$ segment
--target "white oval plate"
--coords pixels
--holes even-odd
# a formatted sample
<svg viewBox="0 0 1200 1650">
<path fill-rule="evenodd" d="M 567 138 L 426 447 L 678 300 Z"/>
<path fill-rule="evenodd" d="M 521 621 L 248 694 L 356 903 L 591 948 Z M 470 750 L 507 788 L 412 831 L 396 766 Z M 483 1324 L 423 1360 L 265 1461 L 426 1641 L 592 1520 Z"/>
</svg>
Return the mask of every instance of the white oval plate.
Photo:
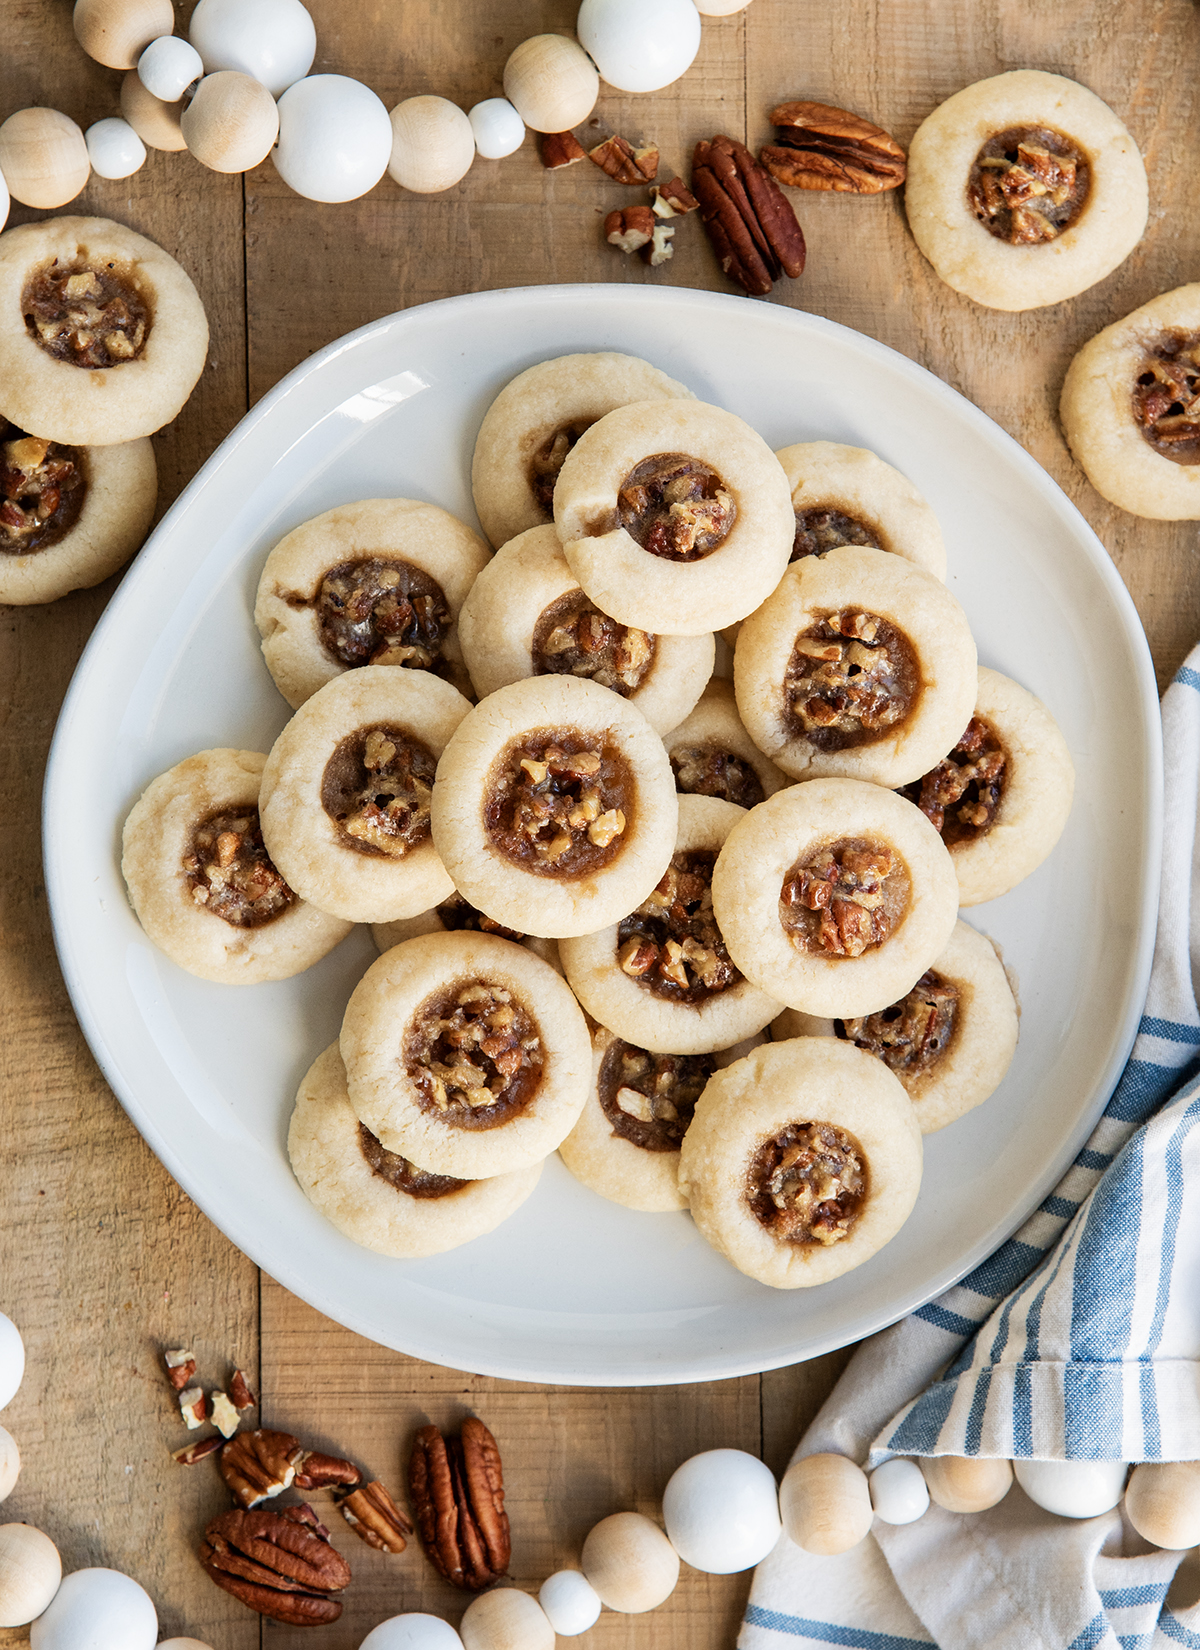
<svg viewBox="0 0 1200 1650">
<path fill-rule="evenodd" d="M 533 1381 L 627 1385 L 712 1380 L 789 1364 L 873 1332 L 937 1294 L 990 1252 L 1045 1197 L 1081 1144 L 1129 1052 L 1149 971 L 1157 881 L 1161 764 L 1155 684 L 1139 619 L 1101 544 L 1056 486 L 1023 450 L 966 400 L 905 358 L 849 329 L 785 308 L 689 290 L 580 286 L 499 291 L 446 300 L 384 319 L 335 343 L 297 368 L 243 420 L 172 508 L 123 581 L 82 658 L 63 709 L 48 768 L 44 822 L 47 877 L 60 959 L 81 1025 L 108 1081 L 161 1161 L 228 1237 L 285 1286 L 349 1328 L 399 1350 L 461 1369 Z M 1019 1051 L 1003 1087 L 984 1107 L 928 1140 L 921 1200 L 897 1239 L 860 1269 L 821 1288 L 779 1293 L 746 1279 L 701 1240 L 687 1215 L 634 1214 L 587 1191 L 552 1157 L 533 1198 L 496 1232 L 443 1256 L 405 1263 L 378 1256 L 344 1239 L 303 1197 L 284 1148 L 293 1095 L 309 1062 L 336 1036 L 347 995 L 375 952 L 363 928 L 309 973 L 280 984 L 226 988 L 189 977 L 149 945 L 131 913 L 118 867 L 121 822 L 148 780 L 193 752 L 218 745 L 267 751 L 289 715 L 261 660 L 251 609 L 266 550 L 299 522 L 341 502 L 377 495 L 419 496 L 474 521 L 468 480 L 474 436 L 489 401 L 514 373 L 550 355 L 600 348 L 639 354 L 752 423 L 774 447 L 821 437 L 870 447 L 906 474 L 936 508 L 948 540 L 951 588 L 966 608 L 983 662 L 1007 672 L 1047 701 L 1065 731 L 1078 768 L 1077 800 L 1065 835 L 1049 862 L 1013 893 L 968 915 L 999 941 L 1020 978 L 1024 1013 Z"/>
</svg>

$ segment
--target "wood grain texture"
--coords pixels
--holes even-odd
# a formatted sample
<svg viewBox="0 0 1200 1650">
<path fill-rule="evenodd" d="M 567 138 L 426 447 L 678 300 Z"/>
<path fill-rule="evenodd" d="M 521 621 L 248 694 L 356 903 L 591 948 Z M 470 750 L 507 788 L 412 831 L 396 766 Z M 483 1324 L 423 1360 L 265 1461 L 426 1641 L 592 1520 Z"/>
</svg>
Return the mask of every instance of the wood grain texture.
<svg viewBox="0 0 1200 1650">
<path fill-rule="evenodd" d="M 513 1579 L 528 1588 L 576 1557 L 588 1527 L 619 1507 L 654 1512 L 669 1472 L 695 1450 L 729 1444 L 762 1454 L 777 1473 L 843 1364 L 846 1352 L 759 1377 L 649 1392 L 545 1388 L 448 1372 L 360 1341 L 260 1275 L 195 1209 L 139 1140 L 82 1042 L 55 962 L 39 861 L 41 771 L 69 673 L 118 580 L 45 608 L 0 610 L 0 758 L 7 781 L 0 880 L 0 1304 L 25 1330 L 30 1355 L 27 1382 L 2 1417 L 23 1448 L 24 1472 L 0 1519 L 30 1519 L 60 1543 L 68 1568 L 107 1563 L 134 1574 L 156 1598 L 164 1635 L 191 1633 L 220 1650 L 354 1650 L 372 1624 L 404 1609 L 429 1609 L 457 1620 L 465 1601 L 437 1579 L 414 1544 L 399 1558 L 370 1552 L 331 1511 L 334 1539 L 356 1570 L 341 1623 L 324 1630 L 267 1627 L 206 1581 L 192 1554 L 205 1520 L 225 1503 L 212 1462 L 185 1472 L 167 1455 L 184 1437 L 156 1360 L 163 1345 L 194 1344 L 209 1382 L 222 1380 L 233 1357 L 262 1379 L 263 1421 L 360 1461 L 399 1491 L 412 1432 L 428 1418 L 444 1425 L 480 1412 L 503 1450 L 514 1530 Z M 1143 523 L 1104 504 L 1072 463 L 1056 423 L 1057 394 L 1071 355 L 1096 330 L 1196 271 L 1200 228 L 1193 206 L 1200 28 L 1193 0 L 969 0 L 952 10 L 934 0 L 756 0 L 743 14 L 705 21 L 701 56 L 681 83 L 645 98 L 604 90 L 585 143 L 612 132 L 659 143 L 665 165 L 687 176 L 693 143 L 722 130 L 758 146 L 774 102 L 803 96 L 853 108 L 907 140 L 938 101 L 972 81 L 1011 67 L 1043 67 L 1083 80 L 1125 118 L 1147 157 L 1153 204 L 1145 241 L 1106 281 L 1069 303 L 1015 317 L 981 309 L 943 286 L 909 238 L 901 198 L 793 196 L 809 242 L 809 270 L 770 298 L 854 326 L 927 366 L 990 413 L 1046 467 L 1095 527 L 1136 600 L 1164 681 L 1200 630 L 1195 524 Z M 436 198 L 408 196 L 387 178 L 362 201 L 321 208 L 289 193 L 268 161 L 242 180 L 209 174 L 188 155 L 157 155 L 125 182 L 94 181 L 69 211 L 107 214 L 148 234 L 179 258 L 197 282 L 214 332 L 209 364 L 187 408 L 156 440 L 162 511 L 250 404 L 314 350 L 382 314 L 460 292 L 559 280 L 658 283 L 730 291 L 694 216 L 677 224 L 674 261 L 655 273 L 603 244 L 604 213 L 638 198 L 586 163 L 547 174 L 530 136 L 516 156 L 477 164 L 459 186 Z M 571 30 L 573 0 L 410 0 L 404 7 L 311 0 L 319 41 L 316 69 L 361 77 L 391 106 L 403 96 L 439 92 L 466 106 L 498 92 L 505 56 L 528 33 Z M 115 111 L 119 75 L 90 63 L 76 47 L 65 0 L 21 0 L 7 11 L 0 67 L 0 118 L 29 103 L 59 106 L 83 124 Z M 674 1598 L 647 1618 L 606 1615 L 583 1642 L 610 1650 L 730 1650 L 749 1579 L 702 1577 L 686 1569 Z M 27 1643 L 24 1630 L 0 1630 L 0 1650 Z"/>
</svg>

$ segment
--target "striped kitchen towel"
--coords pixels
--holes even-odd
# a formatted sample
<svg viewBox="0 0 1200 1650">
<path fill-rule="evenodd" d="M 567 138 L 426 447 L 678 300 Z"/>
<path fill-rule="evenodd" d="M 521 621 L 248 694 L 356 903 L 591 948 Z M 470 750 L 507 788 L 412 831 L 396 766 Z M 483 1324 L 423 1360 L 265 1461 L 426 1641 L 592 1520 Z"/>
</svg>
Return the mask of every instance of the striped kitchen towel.
<svg viewBox="0 0 1200 1650">
<path fill-rule="evenodd" d="M 1200 646 L 1169 686 L 1162 705 L 1166 774 L 1163 865 L 1156 947 L 1146 1006 L 1132 1056 L 1093 1134 L 1056 1190 L 1010 1240 L 957 1286 L 860 1347 L 795 1453 L 842 1452 L 870 1469 L 894 1454 L 1143 1460 L 1200 1458 L 1200 1024 L 1194 970 L 1200 970 L 1200 846 L 1196 832 L 1200 761 Z M 934 1506 L 913 1525 L 894 1527 L 877 1521 L 861 1546 L 836 1558 L 813 1557 L 783 1538 L 755 1576 L 738 1650 L 795 1650 L 810 1644 L 864 1650 L 1050 1650 L 1200 1648 L 1200 1570 L 1139 1540 L 1117 1511 L 1084 1521 L 1060 1519 L 1037 1508 L 1015 1487 L 997 1507 L 978 1515 L 952 1515 Z"/>
</svg>

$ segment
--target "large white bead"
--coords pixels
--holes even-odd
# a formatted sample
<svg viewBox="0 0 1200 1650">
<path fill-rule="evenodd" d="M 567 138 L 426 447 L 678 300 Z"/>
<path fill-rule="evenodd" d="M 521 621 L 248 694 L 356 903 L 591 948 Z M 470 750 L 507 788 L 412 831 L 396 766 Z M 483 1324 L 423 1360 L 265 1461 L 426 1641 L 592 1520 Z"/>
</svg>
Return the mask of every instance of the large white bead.
<svg viewBox="0 0 1200 1650">
<path fill-rule="evenodd" d="M 720 16 L 731 15 L 744 9 L 750 4 L 750 0 L 693 0 L 697 10 L 700 14 L 707 16 Z"/>
<path fill-rule="evenodd" d="M 1045 1510 L 1065 1517 L 1089 1518 L 1111 1510 L 1121 1499 L 1128 1467 L 1127 1462 L 1072 1460 L 1014 1460 L 1013 1468 L 1018 1484 L 1029 1498 Z"/>
<path fill-rule="evenodd" d="M 0 1526 L 0 1627 L 24 1626 L 42 1614 L 58 1591 L 61 1580 L 61 1562 L 55 1544 L 38 1529 L 21 1522 Z"/>
<path fill-rule="evenodd" d="M 264 160 L 274 144 L 279 128 L 279 117 L 273 97 L 259 81 L 237 70 L 220 70 L 203 77 L 192 100 L 181 113 L 181 130 L 190 153 L 206 167 L 225 174 L 245 172 Z"/>
<path fill-rule="evenodd" d="M 408 1613 L 391 1618 L 372 1629 L 361 1643 L 359 1650 L 463 1650 L 462 1638 L 450 1625 L 440 1618 L 424 1613 Z"/>
<path fill-rule="evenodd" d="M 206 70 L 237 69 L 261 81 L 275 97 L 308 74 L 315 56 L 316 34 L 312 17 L 300 0 L 199 0 L 189 23 L 189 40 L 202 56 Z"/>
<path fill-rule="evenodd" d="M 603 79 L 618 89 L 638 93 L 664 88 L 683 75 L 696 57 L 701 39 L 700 17 L 693 0 L 582 0 L 577 21 L 579 41 L 594 61 Z"/>
<path fill-rule="evenodd" d="M 592 112 L 599 92 L 599 76 L 595 66 L 578 42 L 559 35 L 543 34 L 528 38 L 515 48 L 506 63 L 503 75 L 504 92 L 527 127 L 539 132 L 562 132 L 581 124 Z"/>
<path fill-rule="evenodd" d="M 158 1636 L 157 1611 L 147 1593 L 130 1577 L 108 1568 L 88 1568 L 66 1576 L 47 1610 L 31 1625 L 30 1650 L 78 1650 L 86 1644 L 88 1650 L 154 1650 Z"/>
<path fill-rule="evenodd" d="M 160 101 L 171 103 L 179 101 L 188 87 L 198 80 L 204 73 L 204 64 L 199 52 L 186 40 L 173 36 L 164 36 L 151 42 L 138 58 L 137 73 L 144 88 Z"/>
<path fill-rule="evenodd" d="M 0 1409 L 4 1408 L 15 1395 L 22 1381 L 25 1365 L 25 1352 L 22 1337 L 12 1320 L 0 1312 Z M 5 186 L 2 195 L 5 216 L 7 215 L 8 191 Z"/>
<path fill-rule="evenodd" d="M 124 119 L 109 117 L 95 123 L 86 130 L 85 139 L 92 170 L 99 176 L 108 179 L 120 179 L 133 175 L 146 161 L 146 147 L 134 129 Z"/>
<path fill-rule="evenodd" d="M 373 188 L 386 171 L 392 147 L 392 127 L 385 105 L 368 86 L 347 76 L 324 74 L 305 78 L 289 88 L 279 100 L 280 137 L 272 159 L 281 177 L 297 194 L 320 202 L 340 202 L 358 198 Z"/>
<path fill-rule="evenodd" d="M 668 1537 L 684 1562 L 707 1574 L 730 1574 L 748 1569 L 765 1557 L 777 1543 L 781 1528 L 776 1482 L 769 1468 L 757 1457 L 736 1449 L 717 1449 L 698 1454 L 681 1465 L 667 1483 L 663 1498 L 663 1517 Z"/>
<path fill-rule="evenodd" d="M 60 112 L 43 106 L 15 111 L 0 126 L 0 167 L 13 198 L 38 209 L 55 209 L 73 199 L 86 185 L 91 169 L 83 133 L 75 122 Z M 3 1388 L 3 1376 L 0 1372 L 0 1392 Z"/>
<path fill-rule="evenodd" d="M 915 1521 L 922 1516 L 929 1506 L 930 1497 L 923 1473 L 915 1461 L 908 1458 L 895 1457 L 882 1464 L 869 1475 L 869 1487 L 873 1511 L 882 1521 L 891 1525 L 904 1525 Z"/>
<path fill-rule="evenodd" d="M 212 1650 L 209 1645 L 190 1637 L 176 1638 L 159 1643 L 158 1650 Z"/>
<path fill-rule="evenodd" d="M 539 1589 L 538 1600 L 556 1634 L 565 1637 L 577 1636 L 587 1631 L 598 1619 L 602 1607 L 600 1598 L 582 1573 L 575 1570 L 563 1570 L 552 1574 Z"/>
<path fill-rule="evenodd" d="M 442 97 L 423 95 L 404 100 L 392 110 L 390 118 L 393 136 L 388 172 L 401 187 L 416 193 L 429 194 L 442 192 L 459 182 L 469 169 L 475 157 L 475 137 L 469 118 L 457 105 Z"/>
<path fill-rule="evenodd" d="M 468 113 L 477 151 L 482 158 L 501 159 L 516 151 L 524 140 L 526 127 L 513 105 L 505 98 L 491 98 L 474 105 Z"/>
<path fill-rule="evenodd" d="M 147 45 L 158 37 L 171 34 L 174 27 L 174 12 L 171 0 L 76 0 L 73 13 L 73 24 L 78 41 L 88 55 L 105 66 L 123 70 L 133 68 Z"/>
</svg>

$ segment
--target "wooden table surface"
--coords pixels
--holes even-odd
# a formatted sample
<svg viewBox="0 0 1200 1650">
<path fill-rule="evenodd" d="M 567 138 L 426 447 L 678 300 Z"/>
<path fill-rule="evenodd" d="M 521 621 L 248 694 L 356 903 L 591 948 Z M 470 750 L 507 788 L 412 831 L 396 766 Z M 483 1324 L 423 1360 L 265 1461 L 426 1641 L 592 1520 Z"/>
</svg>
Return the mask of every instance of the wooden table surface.
<svg viewBox="0 0 1200 1650">
<path fill-rule="evenodd" d="M 115 580 L 49 606 L 0 609 L 0 717 L 5 795 L 0 993 L 0 1303 L 25 1333 L 27 1379 L 2 1419 L 22 1447 L 24 1471 L 0 1517 L 36 1523 L 60 1545 L 66 1569 L 108 1564 L 135 1576 L 156 1600 L 164 1637 L 189 1633 L 217 1649 L 354 1650 L 370 1626 L 398 1611 L 427 1609 L 457 1620 L 465 1599 L 437 1581 L 418 1550 L 388 1558 L 337 1532 L 356 1574 L 338 1625 L 301 1632 L 261 1621 L 207 1581 L 193 1554 L 205 1521 L 226 1503 L 212 1469 L 180 1470 L 167 1453 L 182 1440 L 158 1361 L 160 1348 L 189 1343 L 214 1374 L 234 1358 L 258 1381 L 264 1421 L 359 1459 L 396 1487 L 415 1426 L 479 1411 L 503 1450 L 514 1536 L 512 1578 L 527 1590 L 576 1557 L 590 1524 L 618 1508 L 654 1512 L 669 1472 L 695 1450 L 726 1444 L 759 1453 L 780 1472 L 802 1424 L 828 1389 L 846 1354 L 758 1377 L 658 1390 L 614 1391 L 541 1387 L 442 1370 L 364 1342 L 298 1301 L 236 1251 L 161 1169 L 104 1083 L 78 1029 L 56 963 L 41 872 L 39 814 L 42 772 L 59 705 L 82 647 L 115 586 Z M 975 401 L 1044 464 L 1097 530 L 1136 600 L 1164 683 L 1200 630 L 1195 525 L 1143 522 L 1105 505 L 1070 461 L 1055 418 L 1059 386 L 1072 353 L 1100 327 L 1197 273 L 1200 221 L 1194 207 L 1200 26 L 1190 0 L 757 0 L 739 16 L 705 20 L 701 54 L 682 82 L 641 99 L 603 89 L 596 116 L 626 135 L 657 139 L 666 165 L 684 172 L 695 140 L 725 130 L 758 146 L 775 102 L 800 96 L 855 109 L 906 141 L 935 104 L 968 83 L 1013 67 L 1039 67 L 1079 79 L 1106 100 L 1129 126 L 1147 159 L 1152 207 L 1144 241 L 1114 274 L 1074 301 L 1018 316 L 983 310 L 944 287 L 914 247 L 899 197 L 793 196 L 809 243 L 809 270 L 771 298 L 858 328 L 926 366 Z M 603 245 L 601 215 L 627 197 L 589 164 L 546 174 L 531 140 L 505 162 L 478 162 L 462 184 L 435 199 L 406 195 L 387 178 L 359 202 L 322 207 L 289 193 L 269 162 L 242 178 L 208 173 L 187 155 L 157 154 L 128 181 L 93 180 L 69 210 L 112 216 L 162 243 L 194 277 L 213 328 L 209 365 L 182 415 L 156 437 L 162 511 L 240 418 L 284 373 L 336 336 L 386 313 L 455 293 L 552 281 L 657 282 L 730 291 L 694 221 L 682 225 L 674 261 L 656 273 Z M 498 92 L 505 57 L 529 33 L 572 29 L 573 0 L 309 0 L 319 35 L 316 68 L 364 79 L 389 105 L 418 92 L 442 93 L 465 107 Z M 0 57 L 0 117 L 29 104 L 57 106 L 84 126 L 115 111 L 120 76 L 89 61 L 75 44 L 67 0 L 7 0 Z M 749 1581 L 685 1572 L 673 1599 L 649 1617 L 604 1616 L 582 1643 L 620 1650 L 729 1650 Z M 26 1642 L 26 1629 L 0 1630 L 0 1650 Z M 12 223 L 42 215 L 17 206 Z"/>
</svg>

